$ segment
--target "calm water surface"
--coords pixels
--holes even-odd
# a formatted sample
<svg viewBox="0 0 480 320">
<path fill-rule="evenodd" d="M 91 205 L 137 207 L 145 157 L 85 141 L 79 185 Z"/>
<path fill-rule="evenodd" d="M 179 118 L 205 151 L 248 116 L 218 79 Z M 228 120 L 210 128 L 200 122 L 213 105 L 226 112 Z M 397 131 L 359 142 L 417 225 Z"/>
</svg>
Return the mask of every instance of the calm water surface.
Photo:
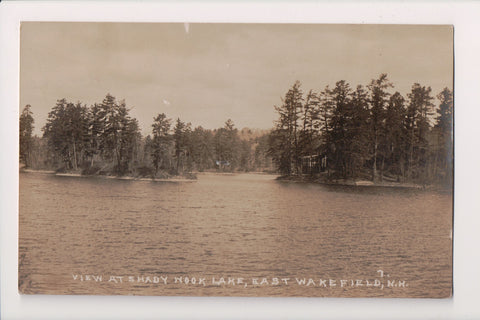
<svg viewBox="0 0 480 320">
<path fill-rule="evenodd" d="M 255 296 L 330 296 L 449 297 L 452 289 L 452 196 L 447 193 L 365 187 L 348 187 L 278 182 L 274 176 L 251 174 L 226 175 L 204 174 L 195 182 L 184 183 L 118 180 L 99 178 L 62 177 L 35 173 L 20 173 L 20 190 L 19 289 L 24 293 L 61 294 L 208 295 Z M 144 283 L 141 279 L 160 277 L 168 277 L 167 283 Z M 315 280 L 310 286 L 298 284 L 297 279 Z M 175 277 L 189 278 L 189 284 L 173 282 Z M 217 283 L 221 277 L 234 279 L 235 283 Z M 205 278 L 205 285 L 191 284 L 193 279 Z M 102 281 L 86 280 L 88 275 L 102 276 Z M 273 278 L 286 279 L 288 284 L 275 284 Z M 381 285 L 368 287 L 366 281 Z M 357 287 L 355 280 L 363 280 Z M 113 275 L 117 281 L 110 281 Z"/>
</svg>

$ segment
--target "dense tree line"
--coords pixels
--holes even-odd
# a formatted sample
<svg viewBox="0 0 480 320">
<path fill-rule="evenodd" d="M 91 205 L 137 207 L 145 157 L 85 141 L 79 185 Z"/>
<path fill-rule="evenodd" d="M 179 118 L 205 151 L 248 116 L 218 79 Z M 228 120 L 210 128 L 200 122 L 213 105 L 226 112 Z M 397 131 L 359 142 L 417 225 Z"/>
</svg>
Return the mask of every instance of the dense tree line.
<svg viewBox="0 0 480 320">
<path fill-rule="evenodd" d="M 278 172 L 285 175 L 318 174 L 331 178 L 434 182 L 439 181 L 451 182 L 453 155 L 453 92 L 446 87 L 436 97 L 440 103 L 435 107 L 431 88 L 415 83 L 405 97 L 398 92 L 391 93 L 393 85 L 384 73 L 364 87 L 360 85 L 354 89 L 345 81 L 338 81 L 333 88 L 328 86 L 321 92 L 310 91 L 304 93 L 298 81 L 287 91 L 281 105 L 276 107 L 279 117 L 273 130 L 236 129 L 232 120 L 228 119 L 223 127 L 214 130 L 195 127 L 179 119 L 173 120 L 163 113 L 154 116 L 150 134 L 142 138 L 137 120 L 131 117 L 124 101 L 118 101 L 108 93 L 102 102 L 88 107 L 80 102 L 72 103 L 60 98 L 50 111 L 41 137 L 32 136 L 34 120 L 30 105 L 25 106 L 20 115 L 20 160 L 26 167 L 81 172 L 88 174 L 105 174 L 147 176 L 181 175 L 194 171 L 214 170 L 231 171 L 271 170 L 273 161 Z"/>
<path fill-rule="evenodd" d="M 142 137 L 137 119 L 131 117 L 124 101 L 118 101 L 108 93 L 101 103 L 96 103 L 89 107 L 80 103 L 73 103 L 61 98 L 50 111 L 41 137 L 32 136 L 34 120 L 30 105 L 26 106 L 20 116 L 20 160 L 28 167 L 89 174 L 125 175 L 152 177 L 162 177 L 174 175 L 186 175 L 193 171 L 215 170 L 233 171 L 267 170 L 272 168 L 272 162 L 267 153 L 268 149 L 267 140 L 268 131 L 253 131 L 249 129 L 238 130 L 231 119 L 226 120 L 224 127 L 212 130 L 205 129 L 200 126 L 193 128 L 191 124 L 178 119 L 174 122 L 162 112 L 153 118 L 151 134 Z"/>
<path fill-rule="evenodd" d="M 285 95 L 281 106 L 275 107 L 279 116 L 276 125 L 269 138 L 269 153 L 273 158 L 279 171 L 285 175 L 296 175 L 308 173 L 322 173 L 330 178 L 360 178 L 373 180 L 418 181 L 425 183 L 437 181 L 452 181 L 452 130 L 453 92 L 447 88 L 437 95 L 439 106 L 435 108 L 431 88 L 415 83 L 405 98 L 398 92 L 391 94 L 390 90 L 394 86 L 383 73 L 365 87 L 360 85 L 354 89 L 345 81 L 338 81 L 333 88 L 327 87 L 318 93 L 311 90 L 305 95 L 302 90 L 300 82 L 295 82 Z M 309 160 L 307 167 L 304 160 Z"/>
</svg>

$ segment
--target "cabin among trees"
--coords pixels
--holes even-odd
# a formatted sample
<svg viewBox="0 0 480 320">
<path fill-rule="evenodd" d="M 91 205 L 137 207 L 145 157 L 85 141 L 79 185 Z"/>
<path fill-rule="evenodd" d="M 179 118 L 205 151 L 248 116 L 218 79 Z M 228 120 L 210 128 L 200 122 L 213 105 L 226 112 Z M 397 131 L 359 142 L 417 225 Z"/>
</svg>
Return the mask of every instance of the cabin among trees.
<svg viewBox="0 0 480 320">
<path fill-rule="evenodd" d="M 310 156 L 305 156 L 301 157 L 301 173 L 303 174 L 307 174 L 311 175 L 316 174 L 323 172 L 327 169 L 327 156 L 325 155 L 308 155 Z"/>
</svg>

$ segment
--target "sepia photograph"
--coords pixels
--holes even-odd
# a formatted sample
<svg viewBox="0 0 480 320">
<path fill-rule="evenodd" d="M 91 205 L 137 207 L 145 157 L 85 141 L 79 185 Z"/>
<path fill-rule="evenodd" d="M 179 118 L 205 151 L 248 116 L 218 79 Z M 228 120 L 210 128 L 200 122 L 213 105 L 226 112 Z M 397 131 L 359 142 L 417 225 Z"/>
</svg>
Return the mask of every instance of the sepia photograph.
<svg viewBox="0 0 480 320">
<path fill-rule="evenodd" d="M 453 173 L 454 29 L 453 25 L 373 24 L 47 22 L 22 21 L 20 29 L 18 287 L 20 295 L 98 295 L 275 297 L 450 298 L 453 293 Z"/>
</svg>

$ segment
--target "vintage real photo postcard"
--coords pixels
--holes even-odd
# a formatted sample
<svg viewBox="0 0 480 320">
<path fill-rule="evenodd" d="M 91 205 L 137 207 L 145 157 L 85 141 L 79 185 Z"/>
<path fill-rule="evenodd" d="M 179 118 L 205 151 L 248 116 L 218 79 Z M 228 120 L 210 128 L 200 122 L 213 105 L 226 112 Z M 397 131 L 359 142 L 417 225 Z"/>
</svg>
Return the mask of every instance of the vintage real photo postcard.
<svg viewBox="0 0 480 320">
<path fill-rule="evenodd" d="M 453 25 L 382 25 L 158 23 L 22 22 L 20 38 L 19 175 L 19 233 L 18 288 L 21 294 L 154 295 L 169 296 L 390 297 L 447 298 L 452 296 L 453 146 Z"/>
</svg>

